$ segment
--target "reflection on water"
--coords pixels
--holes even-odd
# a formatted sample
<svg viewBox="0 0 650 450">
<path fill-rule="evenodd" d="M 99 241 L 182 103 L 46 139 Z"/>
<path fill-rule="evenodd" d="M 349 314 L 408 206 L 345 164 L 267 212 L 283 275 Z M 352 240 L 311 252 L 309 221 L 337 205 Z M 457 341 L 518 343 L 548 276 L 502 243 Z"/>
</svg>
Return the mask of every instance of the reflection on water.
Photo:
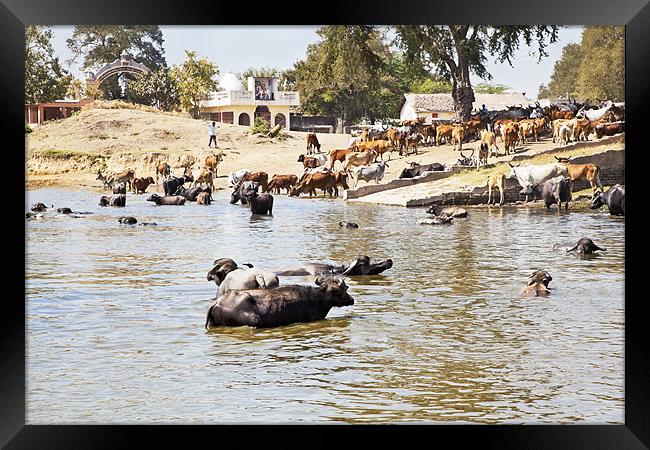
<svg viewBox="0 0 650 450">
<path fill-rule="evenodd" d="M 340 200 L 275 197 L 273 216 L 252 216 L 247 208 L 228 204 L 228 193 L 219 191 L 212 206 L 154 207 L 143 196 L 129 195 L 126 208 L 100 208 L 95 193 L 45 189 L 28 192 L 28 205 L 38 202 L 95 213 L 78 218 L 46 213 L 44 219 L 27 222 L 27 423 L 223 423 L 338 422 L 623 423 L 624 263 L 624 220 L 600 211 L 548 212 L 542 209 L 490 208 L 469 210 L 470 216 L 443 227 L 414 225 L 425 210 L 346 203 Z M 311 262 L 345 265 L 359 254 L 393 259 L 393 267 L 381 275 L 346 278 L 355 305 L 331 310 L 326 320 L 271 329 L 231 328 L 204 330 L 206 309 L 217 290 L 205 277 L 215 258 L 228 257 L 269 270 L 283 270 Z M 539 267 L 553 275 L 550 298 L 521 298 L 519 293 L 530 273 Z M 608 251 L 580 258 L 564 251 L 585 235 Z M 116 223 L 123 214 L 159 224 L 155 227 L 130 227 Z M 313 276 L 280 278 L 282 284 L 313 283 Z M 341 220 L 359 223 L 359 230 L 338 227 Z"/>
</svg>

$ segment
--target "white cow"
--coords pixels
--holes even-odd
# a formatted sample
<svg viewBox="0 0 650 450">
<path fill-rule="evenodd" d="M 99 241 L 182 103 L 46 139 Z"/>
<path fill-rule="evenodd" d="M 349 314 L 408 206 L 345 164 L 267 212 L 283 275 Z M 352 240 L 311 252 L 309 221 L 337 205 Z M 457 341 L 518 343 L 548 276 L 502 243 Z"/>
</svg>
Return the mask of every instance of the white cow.
<svg viewBox="0 0 650 450">
<path fill-rule="evenodd" d="M 246 175 L 250 174 L 250 170 L 246 169 L 242 169 L 236 172 L 231 172 L 228 177 L 228 186 L 231 188 L 235 187 L 239 182 L 243 180 L 243 179 Z"/>
<path fill-rule="evenodd" d="M 593 109 L 589 110 L 581 109 L 576 115 L 577 118 L 586 118 L 593 121 L 599 120 L 603 118 L 613 105 L 612 101 L 608 101 L 604 107 L 597 109 Z"/>
<path fill-rule="evenodd" d="M 557 163 L 553 163 L 541 165 L 514 166 L 509 162 L 511 168 L 510 172 L 507 176 L 508 179 L 516 178 L 518 182 L 523 188 L 521 192 L 526 195 L 526 202 L 528 202 L 528 197 L 532 192 L 532 187 L 537 184 L 540 184 L 549 179 L 559 176 L 559 175 L 568 176 L 568 170 L 566 164 Z"/>
<path fill-rule="evenodd" d="M 361 166 L 354 169 L 354 173 L 356 174 L 356 179 L 354 187 L 356 188 L 359 180 L 369 181 L 374 179 L 377 184 L 382 180 L 384 175 L 385 169 L 389 165 L 384 161 L 377 163 L 375 163 L 369 166 Z"/>
</svg>

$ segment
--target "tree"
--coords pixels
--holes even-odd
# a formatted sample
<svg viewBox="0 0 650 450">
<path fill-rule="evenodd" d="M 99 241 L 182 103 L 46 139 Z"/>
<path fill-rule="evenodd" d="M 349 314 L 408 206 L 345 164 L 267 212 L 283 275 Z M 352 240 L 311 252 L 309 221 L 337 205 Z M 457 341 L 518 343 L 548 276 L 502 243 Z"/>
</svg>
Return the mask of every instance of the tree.
<svg viewBox="0 0 650 450">
<path fill-rule="evenodd" d="M 582 60 L 579 66 L 579 75 L 577 79 L 577 85 L 581 98 L 585 99 L 623 101 L 625 92 L 624 93 L 625 70 L 624 64 L 625 50 L 625 34 L 623 26 L 589 26 L 584 29 L 581 42 Z"/>
<path fill-rule="evenodd" d="M 184 109 L 191 111 L 194 118 L 198 118 L 198 109 L 200 100 L 204 99 L 210 92 L 216 90 L 218 84 L 215 78 L 219 73 L 218 66 L 206 58 L 197 58 L 197 52 L 185 50 L 186 59 L 181 65 L 175 66 L 171 69 L 171 76 L 174 80 L 177 86 L 181 105 Z"/>
<path fill-rule="evenodd" d="M 363 116 L 373 114 L 373 101 L 372 94 L 379 91 L 381 77 L 385 74 L 385 64 L 376 52 L 384 45 L 379 32 L 371 26 L 325 26 L 318 29 L 317 33 L 321 38 L 320 42 L 308 46 L 306 59 L 296 62 L 290 77 L 295 77 L 294 89 L 300 91 L 301 97 L 302 109 L 308 113 L 318 113 L 341 117 L 344 121 L 357 119 Z"/>
<path fill-rule="evenodd" d="M 169 69 L 161 68 L 137 79 L 129 83 L 129 100 L 138 103 L 156 107 L 164 111 L 172 111 L 180 106 L 180 97 L 176 80 L 171 74 Z"/>
<path fill-rule="evenodd" d="M 75 62 L 83 56 L 82 70 L 96 70 L 105 64 L 113 62 L 123 54 L 130 54 L 136 62 L 143 64 L 151 70 L 156 70 L 166 67 L 164 53 L 162 32 L 157 25 L 136 25 L 130 26 L 108 25 L 76 25 L 73 34 L 66 42 L 73 55 L 69 62 Z M 132 80 L 136 76 L 126 73 L 120 73 L 116 77 L 105 80 L 101 86 L 105 98 L 110 99 L 124 98 L 128 96 L 121 86 L 125 85 L 127 80 Z"/>
<path fill-rule="evenodd" d="M 86 96 L 86 87 L 85 83 L 81 80 L 75 77 L 71 76 L 71 80 L 68 84 L 67 90 L 65 96 L 67 98 L 76 99 L 80 99 Z"/>
<path fill-rule="evenodd" d="M 568 97 L 566 96 L 574 97 L 578 96 L 577 86 L 581 63 L 583 58 L 582 53 L 581 44 L 568 44 L 563 48 L 561 58 L 555 63 L 549 84 L 538 92 L 538 98 Z"/>
<path fill-rule="evenodd" d="M 423 26 L 404 25 L 394 27 L 397 34 L 396 43 L 406 51 L 407 60 L 421 65 L 452 81 L 452 93 L 456 113 L 460 119 L 467 120 L 471 113 L 474 96 L 470 79 L 470 71 L 483 79 L 491 80 L 492 78 L 485 66 L 487 54 L 495 55 L 500 62 L 507 62 L 512 65 L 511 57 L 519 47 L 522 40 L 529 47 L 536 41 L 539 59 L 547 55 L 545 50 L 548 44 L 556 41 L 558 26 L 508 26 L 492 27 L 473 25 Z"/>
<path fill-rule="evenodd" d="M 490 94 L 500 94 L 505 92 L 509 90 L 510 86 L 505 85 L 501 84 L 494 84 L 485 82 L 481 82 L 476 85 L 474 89 L 475 93 Z"/>
<path fill-rule="evenodd" d="M 55 55 L 51 42 L 53 35 L 52 30 L 47 27 L 41 26 L 28 25 L 26 29 L 25 68 L 25 103 L 32 103 L 47 102 L 63 98 L 71 80 L 71 76 L 60 66 L 59 59 Z"/>
</svg>

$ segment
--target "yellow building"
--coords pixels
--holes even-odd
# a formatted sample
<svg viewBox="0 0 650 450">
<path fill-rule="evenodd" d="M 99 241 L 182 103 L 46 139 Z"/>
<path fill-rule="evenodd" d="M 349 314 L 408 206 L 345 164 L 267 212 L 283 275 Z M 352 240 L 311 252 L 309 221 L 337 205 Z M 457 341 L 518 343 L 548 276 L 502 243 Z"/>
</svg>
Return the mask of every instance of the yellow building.
<svg viewBox="0 0 650 450">
<path fill-rule="evenodd" d="M 242 85 L 238 78 L 232 73 L 226 73 L 219 82 L 221 90 L 210 94 L 207 99 L 200 102 L 199 109 L 202 118 L 219 122 L 249 126 L 253 125 L 255 117 L 262 117 L 272 125 L 283 124 L 286 129 L 290 129 L 290 107 L 299 106 L 300 102 L 298 91 L 278 91 L 278 78 L 272 77 L 248 77 L 248 89 L 244 90 Z"/>
</svg>

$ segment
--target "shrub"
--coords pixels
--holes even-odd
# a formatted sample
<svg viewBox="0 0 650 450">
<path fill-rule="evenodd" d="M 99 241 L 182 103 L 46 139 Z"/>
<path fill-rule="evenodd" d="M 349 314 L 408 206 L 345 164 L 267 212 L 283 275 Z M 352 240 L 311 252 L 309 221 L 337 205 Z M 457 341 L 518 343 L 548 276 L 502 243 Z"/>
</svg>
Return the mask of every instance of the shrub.
<svg viewBox="0 0 650 450">
<path fill-rule="evenodd" d="M 30 126 L 26 123 L 25 124 L 25 134 L 29 134 L 29 133 L 33 132 L 33 131 Z"/>
<path fill-rule="evenodd" d="M 264 134 L 268 133 L 270 129 L 270 125 L 269 121 L 266 120 L 261 117 L 257 116 L 254 121 L 254 125 L 251 128 L 251 134 L 257 134 L 259 133 Z"/>
</svg>

